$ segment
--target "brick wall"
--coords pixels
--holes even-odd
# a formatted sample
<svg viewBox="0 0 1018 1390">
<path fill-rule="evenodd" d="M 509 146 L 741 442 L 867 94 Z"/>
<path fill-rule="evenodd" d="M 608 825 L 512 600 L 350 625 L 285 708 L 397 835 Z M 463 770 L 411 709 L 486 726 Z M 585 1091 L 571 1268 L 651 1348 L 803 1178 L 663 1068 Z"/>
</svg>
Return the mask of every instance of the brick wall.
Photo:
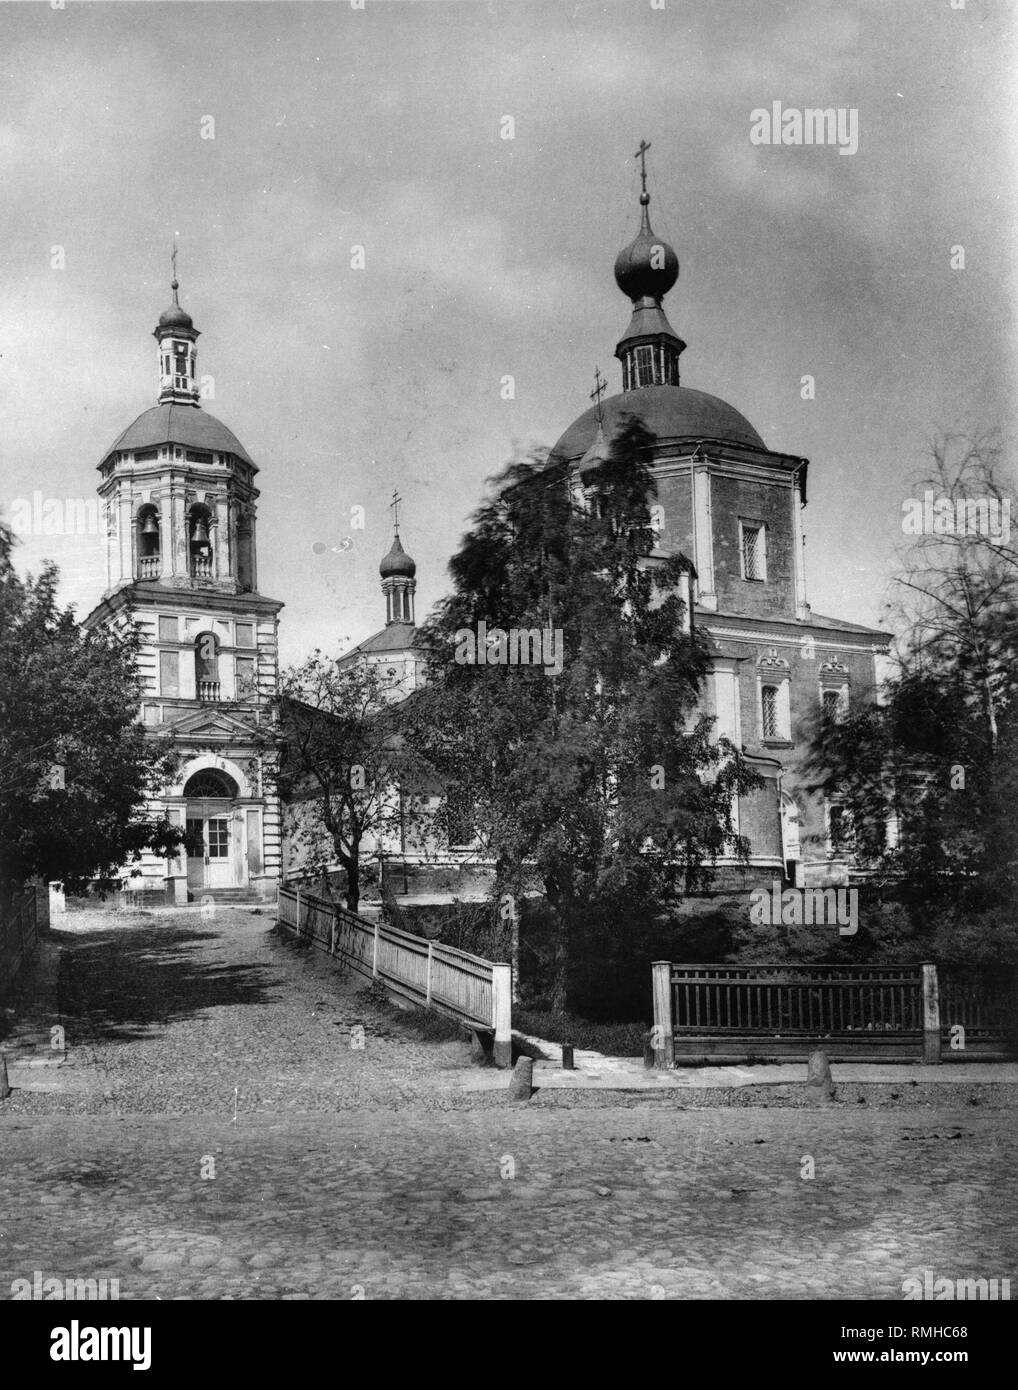
<svg viewBox="0 0 1018 1390">
<path fill-rule="evenodd" d="M 711 504 L 714 547 L 715 583 L 719 611 L 786 620 L 795 618 L 794 543 L 790 489 L 785 485 L 768 482 L 753 482 L 711 474 Z M 763 522 L 766 527 L 766 581 L 748 581 L 742 578 L 739 519 Z"/>
</svg>

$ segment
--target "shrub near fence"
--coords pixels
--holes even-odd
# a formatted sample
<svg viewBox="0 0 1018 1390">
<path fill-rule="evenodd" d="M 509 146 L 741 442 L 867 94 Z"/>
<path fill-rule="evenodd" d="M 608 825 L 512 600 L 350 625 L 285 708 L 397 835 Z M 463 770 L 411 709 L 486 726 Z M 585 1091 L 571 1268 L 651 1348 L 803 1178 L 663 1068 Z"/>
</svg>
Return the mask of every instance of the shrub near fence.
<svg viewBox="0 0 1018 1390">
<path fill-rule="evenodd" d="M 342 957 L 346 964 L 366 976 L 382 980 L 388 988 L 414 1002 L 456 1018 L 479 1030 L 494 1033 L 495 1064 L 508 1067 L 511 1060 L 511 970 L 507 964 L 493 963 L 476 956 L 377 922 L 370 922 L 335 904 L 295 888 L 279 887 L 277 920 L 331 955 Z"/>
</svg>

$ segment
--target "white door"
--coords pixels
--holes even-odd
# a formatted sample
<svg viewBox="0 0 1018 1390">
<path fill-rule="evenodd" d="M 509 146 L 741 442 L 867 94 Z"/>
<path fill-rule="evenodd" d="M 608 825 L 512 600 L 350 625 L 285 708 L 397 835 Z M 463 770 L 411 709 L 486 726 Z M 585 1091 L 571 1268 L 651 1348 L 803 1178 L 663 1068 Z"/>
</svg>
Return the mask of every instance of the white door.
<svg viewBox="0 0 1018 1390">
<path fill-rule="evenodd" d="M 188 856 L 188 888 L 193 891 L 233 887 L 239 880 L 235 858 L 232 828 L 233 819 L 229 803 L 220 804 L 205 801 L 188 805 L 187 828 L 201 844 L 201 851 Z"/>
</svg>

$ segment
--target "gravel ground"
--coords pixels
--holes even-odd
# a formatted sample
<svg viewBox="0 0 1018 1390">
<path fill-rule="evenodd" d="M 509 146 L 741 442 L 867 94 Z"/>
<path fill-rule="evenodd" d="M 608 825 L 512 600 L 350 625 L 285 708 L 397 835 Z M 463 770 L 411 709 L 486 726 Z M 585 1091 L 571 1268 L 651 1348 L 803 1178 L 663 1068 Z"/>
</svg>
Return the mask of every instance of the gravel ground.
<svg viewBox="0 0 1018 1390">
<path fill-rule="evenodd" d="M 62 947 L 59 988 L 24 997 L 17 1039 L 39 1032 L 42 1063 L 51 1022 L 67 1029 L 67 1063 L 17 1068 L 18 1080 L 52 1089 L 18 1090 L 0 1108 L 0 1298 L 24 1278 L 117 1278 L 122 1299 L 832 1298 L 901 1300 L 903 1280 L 926 1269 L 946 1277 L 1018 1278 L 1013 1174 L 1018 1153 L 1013 1116 L 985 1086 L 948 1098 L 948 1087 L 901 1087 L 901 1102 L 846 1085 L 838 1104 L 806 1110 L 799 1087 L 654 1093 L 539 1091 L 529 1104 L 507 1105 L 504 1092 L 463 1093 L 469 1050 L 459 1042 L 423 1040 L 412 1025 L 363 999 L 361 979 L 344 980 L 329 960 L 273 933 L 270 917 L 223 910 L 210 922 L 192 913 L 131 919 L 74 920 L 46 946 L 48 958 Z"/>
</svg>

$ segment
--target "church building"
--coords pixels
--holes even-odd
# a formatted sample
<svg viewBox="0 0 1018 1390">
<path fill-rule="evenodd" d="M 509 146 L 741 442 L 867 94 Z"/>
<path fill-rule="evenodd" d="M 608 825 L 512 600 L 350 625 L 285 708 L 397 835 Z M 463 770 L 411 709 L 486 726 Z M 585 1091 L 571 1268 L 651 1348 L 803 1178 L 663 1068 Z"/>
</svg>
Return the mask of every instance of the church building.
<svg viewBox="0 0 1018 1390">
<path fill-rule="evenodd" d="M 256 530 L 257 466 L 234 434 L 201 406 L 196 361 L 198 330 L 179 302 L 175 277 L 172 302 L 155 329 L 159 400 L 121 433 L 98 464 L 106 527 L 106 590 L 85 625 L 136 623 L 142 634 L 143 721 L 153 735 L 172 736 L 181 758 L 178 777 L 148 809 L 191 831 L 194 848 L 171 862 L 145 858 L 133 883 L 148 896 L 168 901 L 257 899 L 274 896 L 281 862 L 279 801 L 273 789 L 272 727 L 269 705 L 278 683 L 277 626 L 282 603 L 258 592 Z"/>
<path fill-rule="evenodd" d="M 693 624 L 708 634 L 715 655 L 704 695 L 705 709 L 716 719 L 715 733 L 731 740 L 764 779 L 764 789 L 739 800 L 736 827 L 752 846 L 748 870 L 732 859 L 719 861 L 718 886 L 785 877 L 798 885 L 844 881 L 851 865 L 850 838 L 837 806 L 815 801 L 803 788 L 796 768 L 803 735 L 818 708 L 841 713 L 873 691 L 876 681 L 875 657 L 888 650 L 889 640 L 881 631 L 814 612 L 807 600 L 803 516 L 807 500 L 808 459 L 770 449 L 747 419 L 723 399 L 680 384 L 680 358 L 686 346 L 669 321 L 662 302 L 679 277 L 677 253 L 651 229 L 645 162 L 646 145 L 641 145 L 640 227 L 636 238 L 618 254 L 614 269 L 616 284 L 632 304 L 629 323 L 614 352 L 621 366 L 622 390 L 585 411 L 560 437 L 552 453 L 572 465 L 577 500 L 590 500 L 591 481 L 622 419 L 635 416 L 655 438 L 651 469 L 656 485 L 659 549 L 687 557 L 693 565 Z"/>
<path fill-rule="evenodd" d="M 604 382 L 598 375 L 593 404 L 561 435 L 550 455 L 569 464 L 577 505 L 596 506 L 596 475 L 624 418 L 635 416 L 654 437 L 651 468 L 657 491 L 651 502 L 658 540 L 649 563 L 668 555 L 683 558 L 686 624 L 706 635 L 713 655 L 702 694 L 702 709 L 714 718 L 714 736 L 728 738 L 763 781 L 733 809 L 736 829 L 749 845 L 748 863 L 733 854 L 718 859 L 714 883 L 719 891 L 770 884 L 774 879 L 809 886 L 846 882 L 852 866 L 850 828 L 835 805 L 812 796 L 802 784 L 799 762 L 811 721 L 823 709 L 837 717 L 874 691 L 877 655 L 888 650 L 889 638 L 879 630 L 814 612 L 806 596 L 804 516 L 809 460 L 770 448 L 740 411 L 714 395 L 680 384 L 680 358 L 686 346 L 670 323 L 662 301 L 679 279 L 675 250 L 651 230 L 643 145 L 639 230 L 615 261 L 615 282 L 631 302 L 630 321 L 614 351 L 621 368 L 621 391 L 602 400 Z M 380 566 L 386 625 L 339 659 L 378 667 L 395 701 L 409 696 L 425 676 L 415 643 L 416 565 L 402 547 L 397 520 L 393 544 Z M 465 826 L 462 844 L 446 845 L 401 827 L 400 833 L 375 834 L 361 848 L 367 856 L 383 855 L 394 878 L 418 893 L 482 891 L 491 874 Z M 302 872 L 310 859 L 328 860 L 328 844 L 309 857 L 306 841 L 287 835 L 288 871 Z M 285 812 L 295 831 L 302 808 L 296 803 Z"/>
</svg>

